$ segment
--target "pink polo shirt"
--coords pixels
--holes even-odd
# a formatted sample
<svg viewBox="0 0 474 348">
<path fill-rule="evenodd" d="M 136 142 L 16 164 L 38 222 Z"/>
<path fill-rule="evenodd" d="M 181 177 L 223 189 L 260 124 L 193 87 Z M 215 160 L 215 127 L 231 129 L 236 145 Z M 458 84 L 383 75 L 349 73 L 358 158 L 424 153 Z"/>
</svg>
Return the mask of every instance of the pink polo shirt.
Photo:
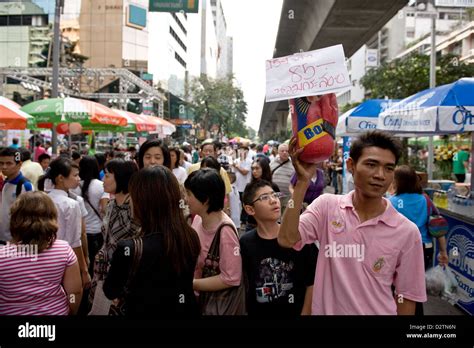
<svg viewBox="0 0 474 348">
<path fill-rule="evenodd" d="M 320 246 L 315 275 L 315 285 L 313 290 L 312 315 L 397 315 L 396 299 L 405 298 L 419 303 L 427 300 L 426 294 L 423 252 L 420 234 L 416 225 L 395 210 L 388 200 L 384 198 L 386 208 L 383 214 L 361 223 L 352 203 L 353 191 L 346 195 L 324 194 L 317 198 L 300 217 L 299 230 L 301 240 L 293 248 L 299 251 L 304 245 L 319 241 Z M 391 288 L 392 283 L 399 295 L 394 299 Z"/>
</svg>

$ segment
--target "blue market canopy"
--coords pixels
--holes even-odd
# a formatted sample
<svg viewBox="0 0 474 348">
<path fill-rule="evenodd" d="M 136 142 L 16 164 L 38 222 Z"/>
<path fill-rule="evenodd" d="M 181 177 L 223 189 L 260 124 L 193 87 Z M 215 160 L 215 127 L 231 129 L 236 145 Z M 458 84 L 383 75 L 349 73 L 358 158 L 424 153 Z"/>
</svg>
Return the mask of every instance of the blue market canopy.
<svg viewBox="0 0 474 348">
<path fill-rule="evenodd" d="M 377 128 L 397 133 L 406 132 L 428 134 L 444 134 L 474 131 L 474 117 L 472 113 L 474 112 L 474 78 L 462 78 L 455 82 L 430 89 L 422 91 L 414 95 L 404 99 L 390 108 L 382 112 L 378 120 Z"/>
<path fill-rule="evenodd" d="M 391 107 L 400 100 L 380 99 L 372 99 L 365 101 L 356 107 L 349 110 L 339 117 L 336 133 L 337 136 L 350 136 L 377 128 L 379 114 Z"/>
</svg>

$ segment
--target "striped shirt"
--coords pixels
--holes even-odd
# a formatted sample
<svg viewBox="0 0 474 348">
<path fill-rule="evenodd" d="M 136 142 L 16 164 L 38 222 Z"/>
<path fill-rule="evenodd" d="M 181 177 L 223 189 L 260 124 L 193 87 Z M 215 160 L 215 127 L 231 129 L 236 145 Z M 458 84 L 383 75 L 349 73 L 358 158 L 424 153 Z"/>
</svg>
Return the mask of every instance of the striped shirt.
<svg viewBox="0 0 474 348">
<path fill-rule="evenodd" d="M 295 170 L 291 161 L 291 160 L 280 166 L 281 163 L 284 163 L 278 158 L 269 164 L 272 171 L 272 182 L 276 184 L 279 187 L 280 191 L 287 196 L 281 199 L 282 206 L 286 206 L 286 202 L 287 202 L 291 195 L 289 189 L 290 182 L 292 177 L 295 172 Z"/>
<path fill-rule="evenodd" d="M 9 243 L 0 246 L 0 315 L 68 315 L 69 309 L 67 296 L 62 286 L 62 281 L 66 268 L 77 262 L 76 255 L 66 241 L 56 239 L 52 246 L 39 254 L 33 249 L 33 245 L 24 245 L 25 249 Z"/>
</svg>

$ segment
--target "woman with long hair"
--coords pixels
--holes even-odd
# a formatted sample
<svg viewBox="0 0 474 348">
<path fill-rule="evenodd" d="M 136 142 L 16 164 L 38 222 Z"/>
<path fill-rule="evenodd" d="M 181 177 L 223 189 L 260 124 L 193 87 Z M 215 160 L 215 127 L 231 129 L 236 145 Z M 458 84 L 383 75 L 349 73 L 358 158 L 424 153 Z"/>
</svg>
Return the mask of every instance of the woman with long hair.
<svg viewBox="0 0 474 348">
<path fill-rule="evenodd" d="M 105 165 L 104 191 L 115 196 L 110 201 L 107 207 L 101 232 L 104 238 L 104 242 L 97 254 L 94 263 L 92 286 L 89 298 L 89 302 L 93 305 L 97 286 L 99 284 L 100 297 L 102 294 L 102 283 L 106 276 L 110 267 L 112 256 L 117 247 L 117 244 L 120 240 L 133 238 L 139 235 L 140 231 L 140 227 L 132 218 L 130 194 L 129 193 L 129 182 L 133 174 L 139 171 L 135 163 L 131 161 L 126 161 L 122 159 L 113 159 Z M 103 299 L 97 299 L 102 301 Z"/>
<path fill-rule="evenodd" d="M 266 158 L 262 157 L 257 157 L 253 162 L 251 166 L 251 171 L 252 175 L 251 182 L 255 182 L 257 180 L 261 180 L 259 179 L 265 180 L 271 183 L 273 188 L 275 192 L 280 192 L 280 190 L 276 184 L 272 182 L 272 173 L 270 167 L 269 161 Z"/>
<path fill-rule="evenodd" d="M 57 239 L 58 223 L 58 218 L 56 206 L 49 196 L 43 192 L 28 192 L 20 195 L 11 208 L 10 228 L 12 240 L 5 245 L 0 245 L 0 315 L 61 315 L 76 314 L 81 301 L 82 289 L 80 270 L 75 253 L 66 241 Z"/>
<path fill-rule="evenodd" d="M 104 293 L 110 300 L 126 296 L 127 310 L 126 314 L 133 316 L 167 317 L 172 316 L 198 315 L 199 311 L 193 290 L 193 276 L 200 250 L 199 238 L 196 233 L 187 223 L 183 214 L 180 202 L 181 197 L 179 183 L 170 170 L 162 166 L 157 166 L 142 169 L 132 177 L 129 187 L 133 208 L 133 217 L 141 227 L 141 238 L 144 246 L 138 261 L 135 256 L 134 240 L 123 240 L 118 243 L 117 248 L 113 255 L 112 262 L 108 275 L 104 283 Z M 134 259 L 138 262 L 135 274 L 129 274 Z M 128 294 L 124 292 L 124 288 L 128 281 L 130 285 Z M 131 250 L 130 255 L 125 252 Z"/>
<path fill-rule="evenodd" d="M 92 156 L 84 156 L 79 163 L 79 175 L 81 180 L 80 185 L 77 189 L 72 191 L 83 198 L 87 212 L 85 219 L 88 246 L 89 266 L 89 271 L 92 276 L 93 272 L 93 267 L 95 256 L 102 245 L 103 241 L 103 237 L 101 231 L 103 215 L 106 206 L 108 202 L 108 195 L 104 191 L 103 183 L 99 178 L 99 167 L 96 157 Z"/>
<path fill-rule="evenodd" d="M 424 193 L 421 185 L 421 181 L 415 170 L 411 167 L 407 165 L 402 165 L 395 168 L 393 187 L 395 191 L 395 195 L 390 198 L 391 203 L 396 210 L 417 225 L 420 232 L 423 245 L 424 254 L 425 270 L 433 266 L 433 239 L 428 231 L 429 214 L 428 210 L 429 208 L 428 201 L 430 198 Z M 448 258 L 446 246 L 446 239 L 444 236 L 437 238 L 440 248 L 438 258 L 439 264 L 448 265 Z M 417 302 L 416 305 L 415 315 L 423 315 L 423 304 Z"/>
</svg>

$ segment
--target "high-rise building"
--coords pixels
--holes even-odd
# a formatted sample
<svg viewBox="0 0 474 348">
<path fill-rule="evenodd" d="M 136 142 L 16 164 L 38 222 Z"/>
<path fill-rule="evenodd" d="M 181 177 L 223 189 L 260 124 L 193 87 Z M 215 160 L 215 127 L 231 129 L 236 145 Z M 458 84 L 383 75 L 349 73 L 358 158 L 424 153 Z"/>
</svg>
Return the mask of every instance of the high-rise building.
<svg viewBox="0 0 474 348">
<path fill-rule="evenodd" d="M 80 30 L 80 45 L 82 54 L 89 57 L 84 67 L 103 68 L 113 67 L 118 68 L 125 68 L 140 72 L 147 72 L 148 66 L 148 29 L 147 25 L 148 5 L 148 0 L 82 0 L 79 20 Z"/>
<path fill-rule="evenodd" d="M 211 0 L 212 17 L 216 34 L 217 44 L 217 51 L 216 62 L 217 68 L 216 75 L 219 79 L 227 76 L 232 73 L 232 70 L 229 70 L 229 65 L 228 61 L 232 60 L 231 51 L 229 53 L 229 40 L 232 41 L 232 38 L 227 36 L 227 26 L 222 6 L 221 0 Z"/>
<path fill-rule="evenodd" d="M 28 67 L 46 60 L 40 56 L 44 48 L 49 42 L 48 13 L 41 7 L 31 1 L 13 2 L 0 1 L 0 67 Z"/>
<path fill-rule="evenodd" d="M 149 15 L 149 29 L 153 34 L 149 39 L 148 71 L 153 75 L 153 82 L 160 85 L 160 87 L 168 90 L 176 96 L 184 97 L 186 72 L 189 68 L 189 29 L 188 18 L 191 16 L 197 16 L 197 14 L 174 13 L 160 12 L 151 12 Z"/>
</svg>

